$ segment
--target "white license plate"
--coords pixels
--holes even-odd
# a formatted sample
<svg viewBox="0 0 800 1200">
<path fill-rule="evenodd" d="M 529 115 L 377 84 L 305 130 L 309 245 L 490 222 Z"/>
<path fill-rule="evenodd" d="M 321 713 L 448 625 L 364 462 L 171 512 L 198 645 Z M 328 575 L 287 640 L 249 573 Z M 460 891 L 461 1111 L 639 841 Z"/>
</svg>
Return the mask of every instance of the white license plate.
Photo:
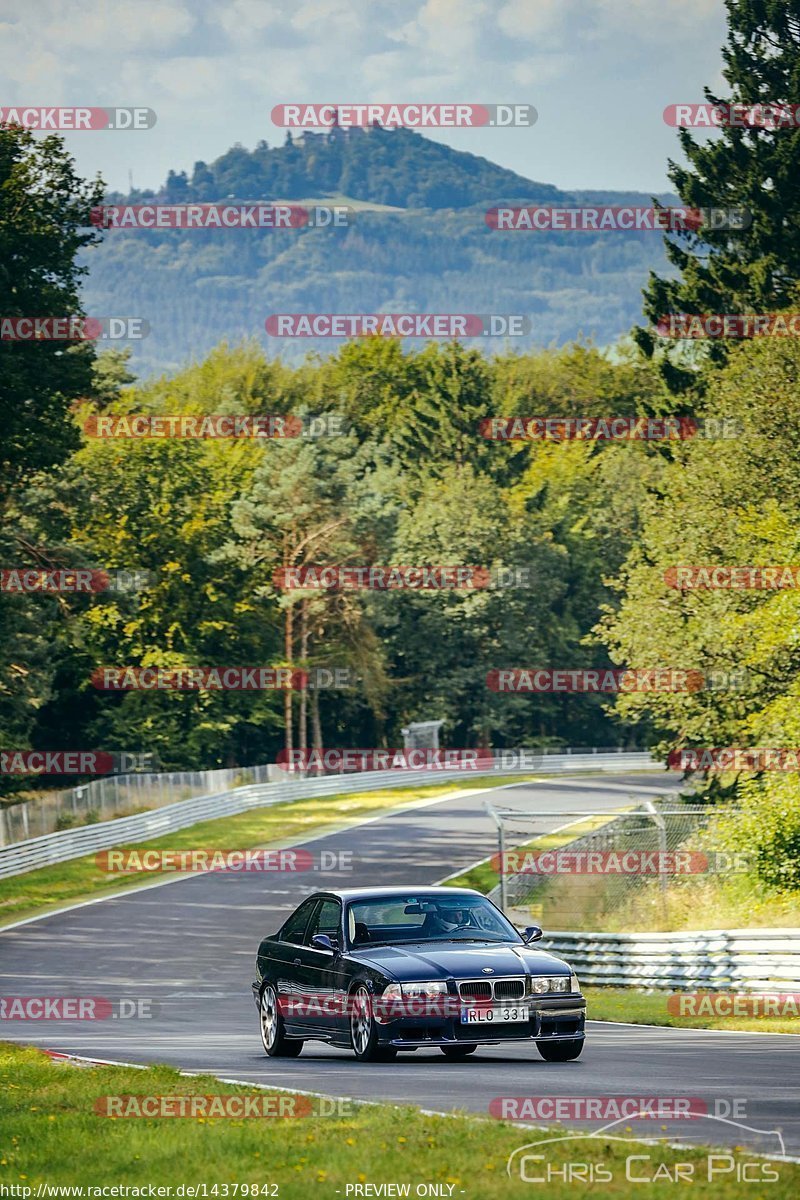
<svg viewBox="0 0 800 1200">
<path fill-rule="evenodd" d="M 462 1024 L 503 1023 L 520 1022 L 525 1022 L 529 1020 L 529 1011 L 528 1006 L 515 1006 L 499 1008 L 462 1008 L 461 1017 Z"/>
</svg>

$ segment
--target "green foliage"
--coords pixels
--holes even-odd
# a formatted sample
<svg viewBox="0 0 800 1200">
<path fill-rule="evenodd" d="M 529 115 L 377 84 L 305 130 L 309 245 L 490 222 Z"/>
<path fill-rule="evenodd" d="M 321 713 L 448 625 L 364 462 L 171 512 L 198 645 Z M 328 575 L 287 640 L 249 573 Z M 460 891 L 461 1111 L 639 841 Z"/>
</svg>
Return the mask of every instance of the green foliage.
<svg viewBox="0 0 800 1200">
<path fill-rule="evenodd" d="M 535 183 L 473 154 L 457 151 L 407 129 L 386 130 L 374 127 L 367 129 L 334 130 L 329 133 L 287 133 L 283 146 L 270 148 L 264 140 L 250 153 L 238 143 L 212 163 L 196 162 L 191 178 L 170 172 L 162 194 L 171 203 L 216 201 L 229 196 L 245 201 L 260 199 L 301 200 L 310 196 L 346 195 L 376 204 L 404 208 L 458 208 L 484 202 L 489 197 L 513 196 L 523 202 L 545 202 L 560 195 L 552 185 Z"/>
<path fill-rule="evenodd" d="M 79 406 L 74 420 L 81 431 L 94 413 L 292 413 L 306 419 L 327 411 L 341 418 L 340 436 L 249 441 L 165 439 L 107 440 L 84 435 L 79 452 L 49 480 L 33 481 L 23 497 L 29 542 L 74 565 L 147 572 L 147 585 L 132 593 L 105 592 L 91 598 L 14 597 L 33 622 L 52 612 L 49 683 L 19 731 L 35 745 L 71 745 L 150 753 L 167 769 L 246 764 L 274 759 L 293 723 L 293 738 L 328 745 L 399 745 L 402 724 L 434 715 L 446 719 L 449 744 L 613 744 L 621 739 L 597 697 L 513 696 L 489 692 L 486 672 L 502 666 L 591 665 L 606 658 L 597 643 L 585 645 L 606 593 L 604 576 L 621 562 L 636 532 L 638 506 L 649 481 L 664 465 L 630 445 L 491 443 L 479 435 L 479 421 L 492 413 L 568 414 L 596 397 L 611 410 L 628 411 L 657 384 L 649 367 L 609 362 L 590 347 L 488 360 L 456 344 L 403 354 L 395 340 L 373 339 L 347 346 L 337 358 L 293 369 L 267 362 L 255 347 L 219 348 L 206 360 L 169 379 L 128 386 L 124 359 L 100 360 L 98 397 Z M 101 666 L 348 666 L 356 686 L 287 698 L 276 692 L 197 691 L 97 692 L 89 679 Z M 496 573 L 525 570 L 528 586 L 433 592 L 281 591 L 273 579 L 280 566 L 359 564 L 481 565 Z"/>
<path fill-rule="evenodd" d="M 682 201 L 691 208 L 745 208 L 753 218 L 746 231 L 734 232 L 707 228 L 701 233 L 664 238 L 669 262 L 676 270 L 666 277 L 652 273 L 645 294 L 645 313 L 654 325 L 668 313 L 716 313 L 771 312 L 788 306 L 800 283 L 800 128 L 733 125 L 723 127 L 709 140 L 680 129 L 680 145 L 689 165 L 670 164 L 669 176 Z M 730 26 L 722 73 L 730 91 L 724 99 L 705 88 L 706 99 L 713 104 L 780 104 L 795 108 L 800 82 L 800 0 L 725 0 Z M 673 354 L 664 361 L 664 379 L 678 392 L 696 382 L 695 372 L 676 362 Z M 706 357 L 711 364 L 723 363 L 727 348 L 723 341 L 709 343 Z M 652 354 L 657 343 L 651 330 L 636 330 L 638 344 Z"/>
<path fill-rule="evenodd" d="M 4 317 L 66 317 L 83 314 L 77 286 L 88 268 L 77 265 L 77 253 L 97 239 L 88 229 L 90 207 L 102 200 L 102 183 L 88 184 L 79 179 L 59 137 L 37 138 L 27 130 L 0 127 L 0 311 Z M 20 341 L 0 340 L 0 418 L 3 434 L 0 444 L 0 507 L 6 502 L 10 487 L 27 472 L 51 466 L 63 459 L 78 444 L 74 431 L 66 418 L 71 402 L 90 386 L 94 354 L 91 342 L 69 346 L 53 340 Z"/>
<path fill-rule="evenodd" d="M 800 600 L 797 590 L 678 590 L 664 581 L 665 570 L 681 565 L 795 565 L 800 551 L 800 482 L 796 473 L 800 446 L 800 410 L 797 405 L 800 349 L 793 339 L 763 339 L 735 348 L 727 367 L 711 377 L 706 398 L 707 416 L 729 418 L 740 432 L 736 437 L 719 440 L 696 439 L 683 444 L 644 509 L 642 533 L 618 577 L 619 603 L 608 609 L 601 631 L 613 657 L 634 667 L 661 666 L 745 674 L 740 687 L 679 693 L 632 693 L 620 698 L 617 709 L 624 721 L 652 720 L 664 750 L 689 746 L 795 747 L 800 745 L 798 627 Z M 723 819 L 717 833 L 736 848 L 754 851 L 757 877 L 768 886 L 792 890 L 800 886 L 800 782 L 797 775 L 768 770 L 759 775 L 710 775 L 703 785 L 707 798 L 735 799 L 745 811 L 741 817 Z"/>
</svg>

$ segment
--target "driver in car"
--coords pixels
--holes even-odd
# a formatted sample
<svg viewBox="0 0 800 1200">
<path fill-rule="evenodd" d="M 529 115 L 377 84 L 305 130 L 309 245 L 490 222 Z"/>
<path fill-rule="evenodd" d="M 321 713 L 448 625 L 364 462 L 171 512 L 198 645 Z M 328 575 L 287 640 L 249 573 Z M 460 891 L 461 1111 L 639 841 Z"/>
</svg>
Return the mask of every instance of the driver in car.
<svg viewBox="0 0 800 1200">
<path fill-rule="evenodd" d="M 471 917 L 470 910 L 466 908 L 447 908 L 440 906 L 437 912 L 429 911 L 426 916 L 422 928 L 423 932 L 434 934 L 448 933 L 471 924 Z"/>
</svg>

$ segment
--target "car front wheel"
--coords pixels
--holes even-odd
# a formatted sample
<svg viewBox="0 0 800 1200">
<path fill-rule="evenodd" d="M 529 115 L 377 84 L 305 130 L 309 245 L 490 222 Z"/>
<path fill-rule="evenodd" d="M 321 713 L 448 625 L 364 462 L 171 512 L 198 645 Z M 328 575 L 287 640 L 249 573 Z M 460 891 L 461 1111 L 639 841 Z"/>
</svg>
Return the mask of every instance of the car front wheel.
<svg viewBox="0 0 800 1200">
<path fill-rule="evenodd" d="M 280 1013 L 276 991 L 271 984 L 266 984 L 261 994 L 260 1011 L 260 1028 L 262 1043 L 266 1054 L 270 1056 L 295 1057 L 299 1055 L 303 1046 L 303 1039 L 287 1039 L 283 1018 Z"/>
<path fill-rule="evenodd" d="M 537 1041 L 537 1047 L 544 1060 L 551 1062 L 562 1062 L 575 1060 L 580 1056 L 584 1044 L 583 1039 L 573 1039 L 573 1040 L 549 1042 L 545 1040 Z"/>
<path fill-rule="evenodd" d="M 372 998 L 367 988 L 363 984 L 356 987 L 350 996 L 350 1031 L 352 1047 L 356 1058 L 360 1061 L 370 1062 L 375 1061 L 388 1061 L 396 1057 L 396 1050 L 392 1047 L 381 1047 L 378 1043 L 378 1029 L 373 1014 Z"/>
</svg>

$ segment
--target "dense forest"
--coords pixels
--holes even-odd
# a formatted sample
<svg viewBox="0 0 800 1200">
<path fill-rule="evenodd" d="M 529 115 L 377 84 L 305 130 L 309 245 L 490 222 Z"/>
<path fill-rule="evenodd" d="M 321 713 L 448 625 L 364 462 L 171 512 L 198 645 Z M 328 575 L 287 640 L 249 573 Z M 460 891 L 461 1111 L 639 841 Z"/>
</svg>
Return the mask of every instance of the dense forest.
<svg viewBox="0 0 800 1200">
<path fill-rule="evenodd" d="M 603 713 L 603 697 L 498 695 L 487 687 L 487 672 L 507 666 L 607 663 L 608 655 L 591 632 L 610 593 L 604 580 L 618 571 L 636 535 L 646 487 L 664 465 L 643 443 L 500 443 L 481 436 L 485 415 L 580 415 L 590 403 L 624 415 L 644 407 L 660 383 L 648 364 L 610 363 L 589 347 L 489 360 L 454 343 L 407 354 L 395 338 L 349 344 L 336 358 L 294 370 L 267 361 L 257 347 L 219 348 L 202 364 L 156 384 L 124 386 L 124 359 L 114 355 L 97 360 L 103 389 L 73 405 L 71 419 L 80 432 L 95 414 L 247 413 L 300 415 L 308 425 L 319 414 L 336 414 L 335 434 L 265 440 L 88 438 L 65 463 L 12 498 L 5 559 L 23 544 L 50 565 L 147 572 L 147 587 L 129 594 L 109 591 L 93 596 L 5 596 L 24 643 L 27 668 L 9 700 L 7 740 L 145 749 L 170 768 L 266 761 L 284 744 L 284 699 L 278 692 L 101 693 L 91 685 L 92 672 L 103 665 L 242 665 L 347 666 L 358 683 L 345 691 L 320 691 L 308 699 L 317 707 L 324 745 L 402 745 L 401 727 L 411 719 L 444 718 L 452 745 L 617 744 L 642 737 L 615 726 Z M 286 592 L 275 583 L 279 568 L 309 563 L 478 565 L 490 570 L 492 587 L 471 590 Z M 518 568 L 519 586 L 506 588 L 503 568 Z M 286 617 L 293 617 L 293 644 L 287 644 Z"/>
</svg>

